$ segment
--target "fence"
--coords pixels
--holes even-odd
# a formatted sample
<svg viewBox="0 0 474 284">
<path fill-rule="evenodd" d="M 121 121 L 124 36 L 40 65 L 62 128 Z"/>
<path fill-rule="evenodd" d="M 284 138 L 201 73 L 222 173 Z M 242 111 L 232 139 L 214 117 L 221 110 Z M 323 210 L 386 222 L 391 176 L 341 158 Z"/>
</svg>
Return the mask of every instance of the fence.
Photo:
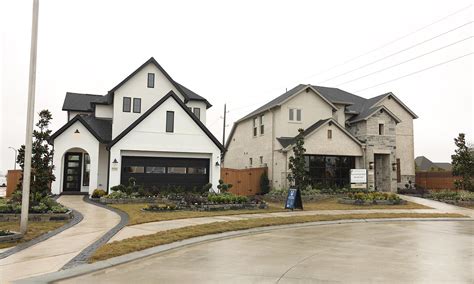
<svg viewBox="0 0 474 284">
<path fill-rule="evenodd" d="M 22 170 L 8 170 L 7 175 L 7 182 L 6 197 L 10 197 L 11 195 L 15 190 L 20 181 L 21 176 L 22 174 Z"/>
<path fill-rule="evenodd" d="M 262 168 L 236 169 L 225 168 L 221 168 L 221 178 L 225 183 L 232 184 L 232 188 L 228 191 L 234 194 L 241 195 L 247 195 L 245 196 L 260 194 L 260 180 L 263 173 L 267 172 L 267 167 Z"/>
<path fill-rule="evenodd" d="M 460 177 L 452 176 L 452 171 L 447 171 L 443 172 L 416 172 L 416 185 L 423 188 L 428 189 L 435 190 L 448 189 L 455 189 L 454 182 L 455 180 L 460 179 Z"/>
</svg>

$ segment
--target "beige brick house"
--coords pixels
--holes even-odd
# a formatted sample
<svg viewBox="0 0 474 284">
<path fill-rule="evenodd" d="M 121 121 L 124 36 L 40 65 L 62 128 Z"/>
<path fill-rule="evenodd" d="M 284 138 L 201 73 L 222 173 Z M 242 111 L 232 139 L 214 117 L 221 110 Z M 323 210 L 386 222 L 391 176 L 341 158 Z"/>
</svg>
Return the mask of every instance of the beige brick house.
<svg viewBox="0 0 474 284">
<path fill-rule="evenodd" d="M 370 99 L 366 99 L 336 88 L 332 88 L 301 84 L 235 122 L 226 144 L 223 167 L 241 169 L 245 168 L 267 166 L 269 178 L 274 188 L 287 187 L 288 166 L 298 129 L 304 129 L 307 170 L 314 186 L 350 186 L 350 169 L 368 169 L 368 188 L 383 191 L 396 191 L 397 186 L 403 186 L 410 180 L 414 182 L 415 175 L 414 158 L 413 121 L 417 116 L 399 99 L 391 92 Z"/>
</svg>

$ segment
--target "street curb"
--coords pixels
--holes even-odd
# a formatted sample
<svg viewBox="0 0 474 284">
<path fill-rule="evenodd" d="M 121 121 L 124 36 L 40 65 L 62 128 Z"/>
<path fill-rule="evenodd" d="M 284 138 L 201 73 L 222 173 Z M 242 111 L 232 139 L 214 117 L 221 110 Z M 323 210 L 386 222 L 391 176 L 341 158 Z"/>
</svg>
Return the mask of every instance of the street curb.
<svg viewBox="0 0 474 284">
<path fill-rule="evenodd" d="M 120 222 L 103 235 L 103 236 L 90 245 L 84 249 L 77 255 L 63 266 L 61 269 L 62 270 L 70 269 L 83 264 L 86 264 L 88 260 L 96 250 L 105 244 L 116 234 L 124 227 L 126 226 L 129 220 L 128 214 L 118 209 L 90 200 L 88 196 L 83 197 L 84 202 L 112 211 L 120 216 Z"/>
<path fill-rule="evenodd" d="M 56 229 L 31 240 L 23 243 L 21 243 L 10 249 L 1 253 L 0 254 L 0 260 L 28 248 L 48 239 L 74 226 L 83 220 L 83 215 L 79 212 L 75 210 L 71 209 L 73 213 L 73 217 L 70 222 Z"/>
<path fill-rule="evenodd" d="M 82 265 L 69 269 L 29 278 L 22 279 L 12 282 L 18 284 L 45 283 L 49 283 L 74 277 L 94 272 L 114 266 L 126 263 L 171 250 L 178 249 L 188 246 L 226 239 L 244 236 L 248 235 L 259 234 L 282 229 L 300 228 L 316 226 L 332 225 L 358 223 L 377 223 L 435 221 L 441 222 L 444 221 L 461 221 L 474 222 L 473 218 L 388 218 L 386 219 L 349 219 L 333 221 L 323 221 L 304 223 L 253 228 L 245 230 L 227 232 L 196 237 L 154 247 L 101 261 L 95 263 Z"/>
</svg>

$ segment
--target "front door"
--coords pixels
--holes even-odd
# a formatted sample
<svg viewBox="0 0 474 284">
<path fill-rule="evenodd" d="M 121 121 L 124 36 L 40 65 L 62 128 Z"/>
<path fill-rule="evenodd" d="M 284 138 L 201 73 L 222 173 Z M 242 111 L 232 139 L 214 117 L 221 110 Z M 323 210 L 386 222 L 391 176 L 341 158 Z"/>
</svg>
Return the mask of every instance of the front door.
<svg viewBox="0 0 474 284">
<path fill-rule="evenodd" d="M 64 170 L 64 176 L 63 191 L 68 192 L 80 192 L 81 188 L 81 180 L 82 158 L 82 153 L 65 153 Z"/>
</svg>

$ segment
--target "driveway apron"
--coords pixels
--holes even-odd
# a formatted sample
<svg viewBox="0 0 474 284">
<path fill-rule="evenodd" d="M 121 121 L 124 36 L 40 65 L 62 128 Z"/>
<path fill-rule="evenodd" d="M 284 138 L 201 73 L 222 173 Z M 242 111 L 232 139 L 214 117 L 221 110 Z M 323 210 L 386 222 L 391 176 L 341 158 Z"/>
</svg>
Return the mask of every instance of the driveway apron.
<svg viewBox="0 0 474 284">
<path fill-rule="evenodd" d="M 33 276 L 57 271 L 84 249 L 101 237 L 120 222 L 120 217 L 115 213 L 106 209 L 84 202 L 82 196 L 62 196 L 57 200 L 65 206 L 79 211 L 84 217 L 80 223 L 44 241 L 1 260 L 0 261 L 0 283 L 7 283 L 15 280 Z"/>
</svg>

